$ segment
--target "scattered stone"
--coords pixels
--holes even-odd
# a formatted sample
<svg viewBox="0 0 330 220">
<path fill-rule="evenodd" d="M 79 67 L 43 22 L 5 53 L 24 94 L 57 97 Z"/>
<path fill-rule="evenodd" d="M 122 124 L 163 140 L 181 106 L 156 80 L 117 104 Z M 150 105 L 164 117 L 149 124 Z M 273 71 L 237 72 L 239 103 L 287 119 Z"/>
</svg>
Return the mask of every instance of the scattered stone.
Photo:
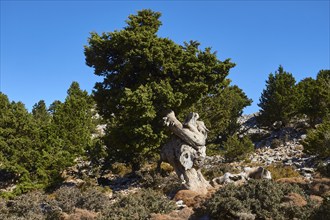
<svg viewBox="0 0 330 220">
<path fill-rule="evenodd" d="M 226 184 L 230 183 L 234 183 L 237 185 L 239 185 L 250 179 L 271 179 L 271 174 L 269 171 L 262 167 L 252 167 L 254 168 L 249 167 L 245 167 L 243 172 L 242 172 L 238 174 L 232 174 L 228 172 L 223 175 L 223 176 L 215 178 L 210 183 L 214 186 Z"/>
<path fill-rule="evenodd" d="M 151 214 L 150 220 L 185 220 L 190 219 L 194 212 L 192 208 L 190 208 L 186 207 L 180 210 L 175 210 L 171 212 L 168 214 Z"/>
<path fill-rule="evenodd" d="M 183 200 L 178 200 L 176 203 L 176 206 L 177 204 L 178 208 L 183 208 L 187 206 L 183 203 Z"/>
</svg>

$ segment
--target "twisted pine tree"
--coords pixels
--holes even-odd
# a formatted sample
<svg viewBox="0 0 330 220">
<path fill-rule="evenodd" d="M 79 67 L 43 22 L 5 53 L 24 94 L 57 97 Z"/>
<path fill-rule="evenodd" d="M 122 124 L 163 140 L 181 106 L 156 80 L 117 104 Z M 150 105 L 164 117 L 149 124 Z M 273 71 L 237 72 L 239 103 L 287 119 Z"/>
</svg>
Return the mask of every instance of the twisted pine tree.
<svg viewBox="0 0 330 220">
<path fill-rule="evenodd" d="M 202 98 L 210 94 L 217 94 L 229 85 L 225 80 L 231 68 L 236 65 L 228 59 L 222 61 L 218 60 L 215 53 L 209 48 L 200 51 L 198 41 L 191 41 L 182 45 L 178 45 L 168 38 L 158 37 L 157 33 L 161 24 L 160 18 L 161 14 L 150 10 L 143 10 L 134 15 L 130 15 L 123 30 L 100 34 L 92 33 L 89 39 L 89 45 L 85 47 L 86 64 L 95 70 L 94 74 L 103 77 L 103 81 L 95 84 L 94 97 L 97 103 L 97 107 L 102 116 L 108 120 L 108 129 L 107 144 L 109 156 L 109 161 L 113 160 L 131 163 L 136 170 L 144 158 L 153 155 L 166 137 L 162 123 L 163 111 L 169 109 L 174 110 L 180 119 Z"/>
</svg>

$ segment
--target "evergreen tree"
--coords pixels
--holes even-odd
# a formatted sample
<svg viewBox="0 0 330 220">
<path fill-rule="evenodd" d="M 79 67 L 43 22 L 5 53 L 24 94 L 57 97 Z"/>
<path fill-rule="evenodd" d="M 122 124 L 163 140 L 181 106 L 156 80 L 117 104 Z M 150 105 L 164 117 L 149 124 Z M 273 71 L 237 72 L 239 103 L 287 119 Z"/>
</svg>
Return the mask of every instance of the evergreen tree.
<svg viewBox="0 0 330 220">
<path fill-rule="evenodd" d="M 202 98 L 194 107 L 192 111 L 200 112 L 200 115 L 204 122 L 207 127 L 210 131 L 208 134 L 208 148 L 213 147 L 211 148 L 219 149 L 220 144 L 228 138 L 235 134 L 238 130 L 240 126 L 237 121 L 242 114 L 244 108 L 252 103 L 252 100 L 247 98 L 245 94 L 241 89 L 236 86 L 226 86 L 218 92 L 214 94 L 210 94 Z"/>
<path fill-rule="evenodd" d="M 302 115 L 306 115 L 309 119 L 311 126 L 313 127 L 325 117 L 329 114 L 330 104 L 330 70 L 321 70 L 317 75 L 316 81 L 310 77 L 304 79 L 297 84 L 297 94 L 296 92 L 297 100 L 297 105 L 296 103 L 298 113 Z"/>
<path fill-rule="evenodd" d="M 103 82 L 95 84 L 94 96 L 100 114 L 109 121 L 107 143 L 110 159 L 133 163 L 136 169 L 145 157 L 152 156 L 157 148 L 163 143 L 166 137 L 162 123 L 163 111 L 170 109 L 174 110 L 179 118 L 183 119 L 185 113 L 202 98 L 210 94 L 215 95 L 228 85 L 226 78 L 234 64 L 228 59 L 224 61 L 218 60 L 215 53 L 209 48 L 199 50 L 199 42 L 191 41 L 182 46 L 175 43 L 171 39 L 158 37 L 157 32 L 161 24 L 159 19 L 162 14 L 148 10 L 143 10 L 134 15 L 130 15 L 126 26 L 123 30 L 100 34 L 92 33 L 89 39 L 89 45 L 85 47 L 86 64 L 95 69 L 95 74 L 104 77 Z"/>
<path fill-rule="evenodd" d="M 224 155 L 227 161 L 241 160 L 245 158 L 248 154 L 252 153 L 254 149 L 254 146 L 251 140 L 246 136 L 242 137 L 244 138 L 239 138 L 235 133 L 234 135 L 229 137 L 223 144 L 224 151 Z"/>
<path fill-rule="evenodd" d="M 94 103 L 90 95 L 88 95 L 87 91 L 82 91 L 78 83 L 77 82 L 73 82 L 68 90 L 68 94 L 66 98 L 64 103 L 56 102 L 52 107 L 54 112 L 53 115 L 53 131 L 62 141 L 62 150 L 67 152 L 72 156 L 70 157 L 75 157 L 83 155 L 87 147 L 91 145 L 92 141 L 92 133 L 95 128 L 92 117 L 92 111 Z"/>
<path fill-rule="evenodd" d="M 50 114 L 48 111 L 44 100 L 41 100 L 33 106 L 32 110 L 32 114 L 34 118 L 37 122 L 40 125 L 45 124 L 49 124 L 51 119 Z"/>
<path fill-rule="evenodd" d="M 274 74 L 270 73 L 268 79 L 266 82 L 266 89 L 264 89 L 259 100 L 258 106 L 261 108 L 260 113 L 258 120 L 262 125 L 271 126 L 274 122 L 278 121 L 282 123 L 282 126 L 286 126 L 289 121 L 296 113 L 295 103 L 296 98 L 295 94 L 295 80 L 292 74 L 284 71 L 283 67 L 279 65 L 278 71 Z"/>
<path fill-rule="evenodd" d="M 317 75 L 316 81 L 318 93 L 319 97 L 320 95 L 319 104 L 319 116 L 322 118 L 329 116 L 330 112 L 330 70 L 321 70 Z"/>
<path fill-rule="evenodd" d="M 315 125 L 320 114 L 320 97 L 317 86 L 318 86 L 316 80 L 315 80 L 310 77 L 304 79 L 297 84 L 297 94 L 296 92 L 297 98 L 297 113 L 301 115 L 306 115 L 309 119 L 311 125 L 313 126 Z"/>
<path fill-rule="evenodd" d="M 38 187 L 38 184 L 41 183 L 40 178 L 43 172 L 39 164 L 42 163 L 41 158 L 41 154 L 39 146 L 38 130 L 31 114 L 29 114 L 22 102 L 9 102 L 7 96 L 1 93 L 0 98 L 1 105 L 0 112 L 0 170 L 12 174 L 14 180 L 16 180 L 19 184 L 15 191 L 23 192 L 30 188 Z"/>
<path fill-rule="evenodd" d="M 313 129 L 309 130 L 307 134 L 307 138 L 302 141 L 302 143 L 304 147 L 304 152 L 305 152 L 309 154 L 313 154 L 317 155 L 321 158 L 325 158 L 330 157 L 330 120 L 328 119 L 327 119 L 315 129 Z"/>
</svg>

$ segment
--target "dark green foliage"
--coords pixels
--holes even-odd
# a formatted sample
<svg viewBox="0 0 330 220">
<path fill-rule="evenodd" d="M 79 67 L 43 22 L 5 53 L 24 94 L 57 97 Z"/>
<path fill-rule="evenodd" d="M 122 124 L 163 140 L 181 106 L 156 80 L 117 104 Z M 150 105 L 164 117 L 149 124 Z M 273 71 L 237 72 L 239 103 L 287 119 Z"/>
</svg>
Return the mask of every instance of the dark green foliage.
<svg viewBox="0 0 330 220">
<path fill-rule="evenodd" d="M 177 208 L 174 202 L 168 199 L 162 194 L 156 191 L 149 189 L 141 189 L 140 191 L 131 195 L 125 196 L 121 196 L 118 201 L 113 204 L 110 209 L 108 209 L 101 219 L 105 219 L 109 220 L 116 219 L 130 219 L 134 220 L 141 219 L 148 219 L 152 213 L 167 213 Z"/>
<path fill-rule="evenodd" d="M 82 91 L 79 86 L 78 82 L 73 82 L 68 90 L 68 94 L 63 104 L 57 104 L 56 109 L 53 115 L 53 120 L 54 132 L 59 138 L 63 140 L 63 150 L 67 151 L 74 157 L 81 155 L 85 152 L 86 148 L 92 144 L 92 139 L 91 135 L 95 128 L 92 117 L 92 109 L 94 104 L 92 99 L 86 91 Z"/>
<path fill-rule="evenodd" d="M 45 103 L 44 100 L 41 100 L 33 106 L 32 113 L 33 116 L 38 125 L 41 126 L 49 124 L 51 119 L 51 115 L 48 111 Z"/>
<path fill-rule="evenodd" d="M 319 91 L 317 81 L 309 77 L 304 79 L 297 84 L 297 108 L 298 114 L 305 115 L 309 118 L 309 121 L 312 126 L 315 126 L 316 122 L 320 115 L 320 99 L 321 99 Z"/>
<path fill-rule="evenodd" d="M 40 101 L 33 106 L 32 113 L 29 113 L 21 102 L 9 102 L 7 96 L 1 93 L 0 96 L 0 173 L 6 174 L 6 180 L 2 183 L 3 187 L 10 186 L 12 183 L 18 185 L 12 193 L 1 192 L 1 196 L 10 196 L 14 194 L 20 194 L 36 188 L 44 188 L 55 184 L 61 181 L 60 174 L 67 167 L 73 164 L 73 160 L 79 156 L 84 156 L 87 147 L 91 148 L 92 141 L 91 135 L 95 126 L 92 120 L 92 113 L 93 101 L 86 91 L 80 90 L 78 83 L 74 82 L 68 91 L 68 95 L 64 103 L 57 101 L 51 107 L 51 111 L 48 112 L 44 101 Z"/>
<path fill-rule="evenodd" d="M 316 82 L 317 82 L 320 99 L 319 100 L 319 116 L 322 118 L 324 118 L 330 115 L 330 70 L 321 70 L 317 75 Z"/>
<path fill-rule="evenodd" d="M 313 128 L 320 120 L 320 119 L 325 118 L 330 112 L 330 70 L 320 70 L 315 80 L 309 77 L 304 79 L 297 84 L 297 109 L 299 114 L 305 115 L 309 118 L 310 124 Z"/>
<path fill-rule="evenodd" d="M 309 130 L 307 134 L 307 138 L 302 141 L 302 143 L 304 147 L 304 151 L 309 154 L 315 154 L 322 158 L 325 158 L 330 156 L 330 120 L 326 120 L 315 129 L 313 129 Z"/>
<path fill-rule="evenodd" d="M 234 135 L 230 137 L 223 143 L 224 153 L 224 155 L 227 161 L 239 160 L 243 159 L 250 153 L 254 151 L 254 146 L 251 140 L 246 136 L 240 139 L 237 135 Z"/>
<path fill-rule="evenodd" d="M 40 169 L 39 164 L 43 164 L 42 157 L 42 148 L 39 137 L 37 125 L 33 119 L 32 115 L 27 112 L 24 105 L 20 102 L 9 102 L 7 96 L 1 93 L 0 96 L 0 170 L 5 173 L 10 174 L 13 178 L 14 182 L 26 182 L 15 189 L 18 192 L 24 192 L 28 189 L 33 187 L 32 181 L 36 187 L 40 187 L 38 181 L 41 179 L 45 180 L 43 176 L 44 172 L 42 168 Z"/>
<path fill-rule="evenodd" d="M 106 142 L 108 149 L 109 161 L 128 162 L 132 164 L 134 169 L 145 159 L 154 155 L 157 148 L 163 143 L 166 138 L 162 124 L 162 117 L 164 117 L 164 110 L 172 109 L 181 120 L 193 107 L 196 103 L 204 97 L 206 102 L 211 96 L 216 99 L 211 102 L 218 105 L 213 112 L 219 110 L 219 101 L 225 101 L 225 95 L 221 96 L 222 92 L 230 94 L 229 102 L 231 102 L 229 110 L 224 110 L 216 116 L 227 122 L 220 122 L 213 130 L 212 139 L 216 139 L 216 133 L 222 132 L 235 121 L 234 117 L 241 112 L 242 108 L 250 103 L 243 92 L 236 87 L 227 88 L 229 83 L 226 78 L 230 70 L 235 64 L 231 63 L 229 59 L 222 61 L 218 60 L 215 53 L 209 48 L 203 50 L 199 49 L 199 42 L 191 41 L 181 46 L 169 39 L 158 37 L 157 33 L 160 26 L 160 13 L 149 10 L 143 10 L 134 15 L 130 15 L 126 26 L 123 30 L 100 34 L 92 33 L 89 39 L 89 45 L 85 47 L 86 64 L 95 69 L 95 74 L 104 77 L 104 81 L 95 84 L 94 96 L 100 114 L 109 121 Z"/>
<path fill-rule="evenodd" d="M 238 117 L 242 116 L 242 111 L 245 107 L 250 105 L 252 102 L 252 100 L 248 98 L 242 90 L 236 86 L 232 86 L 226 87 L 224 86 L 214 93 L 204 97 L 198 102 L 194 106 L 191 110 L 199 113 L 204 122 L 206 126 L 210 131 L 208 134 L 207 144 L 216 145 L 218 149 L 220 144 L 235 133 L 239 128 L 240 126 L 237 121 Z"/>
<path fill-rule="evenodd" d="M 287 204 L 283 204 L 286 195 L 290 193 L 297 193 L 306 199 L 303 192 L 299 187 L 287 184 L 282 184 L 267 180 L 258 181 L 254 180 L 240 187 L 237 187 L 233 185 L 229 185 L 221 189 L 214 194 L 211 199 L 206 202 L 206 209 L 212 219 L 238 219 L 239 213 L 248 213 L 256 215 L 256 219 L 291 219 L 295 218 L 300 219 L 308 219 L 313 209 L 310 202 L 306 205 L 301 207 Z"/>
<path fill-rule="evenodd" d="M 275 74 L 270 73 L 268 79 L 266 82 L 266 87 L 263 91 L 259 100 L 259 104 L 258 105 L 261 109 L 258 118 L 259 123 L 266 126 L 270 126 L 277 121 L 281 122 L 285 127 L 296 113 L 296 109 L 295 105 L 296 103 L 295 80 L 291 73 L 285 72 L 282 66 L 280 66 Z"/>
</svg>

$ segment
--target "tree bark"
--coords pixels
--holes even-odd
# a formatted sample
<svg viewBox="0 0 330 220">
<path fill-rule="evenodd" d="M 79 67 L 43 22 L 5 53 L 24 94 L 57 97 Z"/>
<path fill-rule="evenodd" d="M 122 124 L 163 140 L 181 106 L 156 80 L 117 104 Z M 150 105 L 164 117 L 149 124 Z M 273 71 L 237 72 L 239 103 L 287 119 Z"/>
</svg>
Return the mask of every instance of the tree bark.
<svg viewBox="0 0 330 220">
<path fill-rule="evenodd" d="M 176 118 L 173 111 L 164 116 L 164 123 L 174 134 L 170 140 L 163 147 L 161 151 L 161 161 L 167 162 L 171 165 L 186 188 L 197 192 L 203 194 L 207 193 L 207 191 L 211 186 L 207 180 L 202 176 L 201 169 L 203 165 L 206 154 L 206 149 L 205 144 L 207 136 L 207 129 L 202 121 L 197 120 L 199 117 L 197 113 L 190 113 L 183 124 Z"/>
</svg>

